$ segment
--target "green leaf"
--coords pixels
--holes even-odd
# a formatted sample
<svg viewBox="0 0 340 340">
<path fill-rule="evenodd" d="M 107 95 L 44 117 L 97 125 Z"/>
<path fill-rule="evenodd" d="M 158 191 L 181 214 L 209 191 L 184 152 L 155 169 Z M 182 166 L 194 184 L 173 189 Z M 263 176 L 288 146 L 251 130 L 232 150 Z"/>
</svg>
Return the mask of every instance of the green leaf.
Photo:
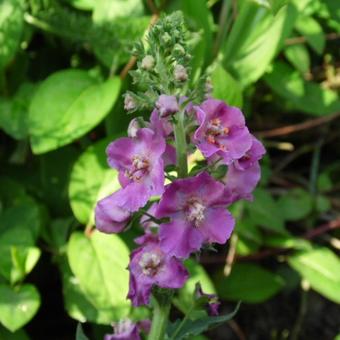
<svg viewBox="0 0 340 340">
<path fill-rule="evenodd" d="M 223 100 L 232 106 L 242 107 L 243 101 L 242 95 L 242 91 L 241 87 L 237 81 L 224 69 L 222 65 L 216 64 L 211 74 L 211 79 L 213 87 L 213 97 L 219 99 Z"/>
<path fill-rule="evenodd" d="M 90 0 L 67 0 L 71 5 L 78 9 L 85 10 L 92 10 L 95 8 L 96 4 L 96 2 L 100 2 L 102 1 Z"/>
<path fill-rule="evenodd" d="M 192 259 L 185 260 L 185 265 L 189 273 L 189 278 L 183 287 L 178 292 L 178 297 L 175 298 L 175 303 L 178 308 L 184 313 L 188 312 L 193 304 L 193 296 L 195 289 L 196 283 L 200 283 L 204 293 L 212 294 L 216 293 L 216 291 L 213 283 L 209 276 L 205 270 L 202 266 Z"/>
<path fill-rule="evenodd" d="M 39 248 L 34 247 L 39 232 L 41 220 L 39 208 L 33 202 L 30 201 L 22 203 L 5 210 L 1 215 L 0 224 L 0 274 L 5 278 L 12 283 L 20 281 L 31 271 L 37 262 L 41 253 Z"/>
<path fill-rule="evenodd" d="M 340 101 L 336 92 L 331 90 L 322 88 L 319 84 L 311 82 L 306 82 L 297 71 L 295 71 L 286 64 L 282 62 L 276 62 L 273 67 L 272 71 L 264 77 L 266 82 L 276 93 L 284 98 L 296 108 L 301 111 L 309 114 L 320 115 L 325 115 L 334 113 L 340 110 Z"/>
<path fill-rule="evenodd" d="M 21 286 L 16 288 L 12 288 L 6 285 L 0 284 L 0 294 L 1 298 L 0 309 L 0 322 L 8 329 L 13 332 L 17 330 L 22 327 L 30 321 L 36 313 L 39 308 L 40 304 L 40 296 L 37 290 L 33 285 L 27 284 Z"/>
<path fill-rule="evenodd" d="M 325 35 L 320 24 L 313 18 L 311 17 L 300 17 L 296 23 L 295 27 L 299 33 L 300 33 L 304 36 L 305 36 L 308 43 L 317 53 L 321 55 L 323 53 L 325 45 Z"/>
<path fill-rule="evenodd" d="M 270 10 L 262 5 L 260 5 L 254 1 L 245 1 L 241 7 L 238 17 L 224 45 L 223 52 L 223 64 L 228 71 L 244 86 L 246 86 L 260 78 L 265 71 L 275 55 L 282 46 L 285 39 L 290 33 L 294 25 L 297 14 L 296 8 L 290 4 L 281 8 L 277 14 L 273 16 Z"/>
<path fill-rule="evenodd" d="M 274 15 L 277 14 L 278 11 L 290 1 L 288 0 L 269 0 L 270 5 L 270 9 L 271 9 Z"/>
<path fill-rule="evenodd" d="M 31 143 L 33 152 L 39 154 L 56 149 L 71 142 L 85 134 L 98 124 L 109 112 L 118 96 L 120 88 L 120 80 L 116 77 L 108 80 L 102 83 L 90 76 L 87 71 L 72 69 L 57 72 L 48 77 L 40 86 L 36 92 L 32 100 L 29 111 L 29 129 L 31 137 Z"/>
<path fill-rule="evenodd" d="M 313 201 L 311 195 L 303 189 L 298 188 L 296 189 L 289 190 L 286 194 L 282 195 L 278 201 L 278 204 L 280 207 L 282 215 L 287 220 L 293 220 L 291 221 L 299 220 L 309 215 L 312 210 L 313 206 Z"/>
<path fill-rule="evenodd" d="M 288 60 L 302 75 L 307 73 L 308 71 L 309 73 L 310 65 L 310 56 L 308 50 L 305 45 L 299 44 L 295 45 L 287 46 L 284 51 L 285 55 Z"/>
<path fill-rule="evenodd" d="M 95 231 L 88 237 L 79 232 L 74 232 L 70 239 L 67 253 L 70 266 L 73 273 L 79 281 L 79 285 L 88 300 L 98 309 L 107 309 L 111 308 L 116 320 L 125 317 L 129 313 L 130 303 L 126 298 L 128 287 L 128 272 L 127 268 L 129 261 L 129 251 L 127 247 L 117 235 L 108 235 Z"/>
<path fill-rule="evenodd" d="M 98 200 L 112 193 L 120 187 L 117 176 L 118 172 L 107 165 L 105 149 L 109 143 L 109 139 L 105 139 L 89 147 L 80 157 L 75 164 L 71 173 L 69 189 L 69 197 L 72 210 L 77 219 L 83 224 L 94 223 L 94 209 Z"/>
<path fill-rule="evenodd" d="M 192 31 L 200 31 L 201 35 L 200 41 L 195 50 L 193 54 L 193 59 L 196 59 L 196 56 L 201 53 L 204 53 L 203 58 L 200 59 L 204 64 L 204 60 L 208 60 L 211 56 L 212 48 L 212 26 L 213 20 L 212 15 L 208 8 L 206 0 L 183 0 L 179 3 L 181 4 L 181 9 L 185 15 L 186 20 L 188 24 Z M 197 62 L 198 65 L 198 59 Z"/>
<path fill-rule="evenodd" d="M 30 102 L 36 88 L 36 86 L 30 83 L 22 83 L 19 89 L 15 95 L 12 99 L 5 98 L 1 98 L 0 103 L 0 127 L 8 134 L 12 137 L 16 139 L 25 139 L 28 135 L 28 110 Z"/>
<path fill-rule="evenodd" d="M 239 302 L 238 304 L 233 312 L 229 314 L 217 316 L 208 316 L 194 320 L 186 319 L 184 323 L 182 324 L 181 320 L 177 320 L 174 324 L 171 325 L 168 331 L 168 335 L 170 340 L 178 340 L 190 338 L 191 340 L 193 336 L 199 335 L 207 330 L 220 325 L 232 319 L 236 314 L 239 308 L 240 304 Z"/>
<path fill-rule="evenodd" d="M 0 3 L 0 71 L 10 62 L 15 55 L 20 43 L 23 27 L 24 22 L 23 18 L 23 14 L 22 2 L 19 0 L 1 0 Z"/>
<path fill-rule="evenodd" d="M 76 333 L 76 340 L 89 340 L 89 339 L 85 334 L 82 327 L 81 323 L 78 323 Z"/>
<path fill-rule="evenodd" d="M 143 14 L 144 10 L 143 4 L 141 0 L 114 0 L 116 1 L 108 0 L 101 0 L 95 2 L 95 6 L 93 14 L 93 21 L 96 23 L 111 22 L 120 17 L 130 18 L 129 17 L 139 16 Z"/>
<path fill-rule="evenodd" d="M 266 191 L 262 189 L 257 189 L 254 193 L 254 201 L 246 204 L 246 206 L 248 209 L 252 223 L 254 223 L 267 229 L 279 233 L 284 234 L 286 233 L 284 223 L 284 221 L 280 207 L 270 194 Z"/>
<path fill-rule="evenodd" d="M 296 254 L 289 257 L 288 260 L 289 264 L 297 271 L 298 271 L 303 278 L 308 281 L 311 287 L 322 295 L 336 303 L 340 303 L 340 259 L 332 251 L 325 247 L 319 247 L 321 248 L 316 248 L 299 252 Z"/>
<path fill-rule="evenodd" d="M 244 263 L 240 264 L 235 264 L 232 268 L 231 274 L 227 277 L 224 277 L 221 273 L 216 279 L 216 286 L 218 294 L 221 298 L 229 299 L 235 301 L 239 300 L 250 303 L 260 303 L 272 297 L 282 289 L 284 283 L 281 277 L 273 273 L 268 271 L 257 265 L 248 263 Z"/>
</svg>

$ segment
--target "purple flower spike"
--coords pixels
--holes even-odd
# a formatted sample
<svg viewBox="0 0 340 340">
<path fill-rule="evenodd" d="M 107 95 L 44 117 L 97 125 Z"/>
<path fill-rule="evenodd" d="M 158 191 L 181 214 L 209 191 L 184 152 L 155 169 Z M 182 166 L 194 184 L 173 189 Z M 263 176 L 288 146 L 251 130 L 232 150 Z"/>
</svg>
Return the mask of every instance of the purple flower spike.
<svg viewBox="0 0 340 340">
<path fill-rule="evenodd" d="M 113 324 L 114 332 L 113 334 L 107 334 L 104 336 L 104 340 L 140 340 L 141 338 L 139 334 L 138 326 L 130 320 L 123 320 Z"/>
<path fill-rule="evenodd" d="M 166 223 L 160 225 L 160 237 L 161 247 L 163 251 L 171 255 L 182 258 L 187 258 L 191 253 L 200 249 L 203 243 L 225 243 L 230 236 L 234 226 L 234 220 L 230 213 L 225 209 L 225 204 L 222 199 L 224 192 L 224 185 L 214 180 L 208 173 L 204 172 L 195 177 L 176 180 L 172 184 L 168 185 L 159 203 L 156 213 L 156 218 L 170 217 L 170 222 Z"/>
<path fill-rule="evenodd" d="M 173 114 L 179 111 L 179 106 L 177 100 L 175 96 L 164 95 L 160 95 L 156 103 L 156 106 L 159 111 L 160 116 L 163 117 Z"/>
<path fill-rule="evenodd" d="M 232 201 L 240 199 L 251 199 L 252 197 L 251 193 L 254 189 L 259 181 L 261 176 L 261 169 L 258 161 L 262 158 L 265 153 L 265 149 L 260 141 L 259 141 L 252 135 L 252 145 L 251 147 L 242 158 L 239 159 L 229 166 L 227 174 L 224 180 L 226 187 L 226 194 L 230 196 Z"/>
<path fill-rule="evenodd" d="M 166 146 L 164 138 L 147 128 L 142 128 L 136 131 L 136 138 L 121 138 L 111 143 L 107 148 L 108 163 L 119 171 L 119 180 L 123 188 L 117 192 L 117 204 L 124 209 L 132 212 L 137 211 L 140 207 L 144 206 L 150 197 L 154 195 L 161 195 L 164 190 L 164 166 L 162 156 Z"/>
<path fill-rule="evenodd" d="M 136 306 L 145 305 L 149 303 L 152 287 L 156 285 L 163 288 L 182 288 L 188 277 L 188 273 L 181 261 L 163 252 L 160 247 L 157 239 L 151 238 L 143 246 L 132 252 L 129 266 L 130 274 L 130 278 L 128 298 L 131 299 L 133 305 Z"/>
<path fill-rule="evenodd" d="M 245 125 L 245 120 L 243 115 L 239 108 L 227 106 L 223 101 L 212 99 L 208 99 L 201 104 L 203 105 L 195 107 L 198 121 L 200 125 L 194 135 L 194 140 L 198 147 L 206 158 L 211 156 L 216 153 L 222 158 L 225 164 L 230 164 L 233 160 L 241 158 L 250 147 L 252 142 L 250 133 Z"/>
<path fill-rule="evenodd" d="M 98 230 L 105 233 L 118 233 L 122 231 L 130 220 L 131 214 L 126 210 L 117 205 L 117 191 L 111 195 L 106 197 L 98 202 L 95 209 L 95 223 Z"/>
</svg>

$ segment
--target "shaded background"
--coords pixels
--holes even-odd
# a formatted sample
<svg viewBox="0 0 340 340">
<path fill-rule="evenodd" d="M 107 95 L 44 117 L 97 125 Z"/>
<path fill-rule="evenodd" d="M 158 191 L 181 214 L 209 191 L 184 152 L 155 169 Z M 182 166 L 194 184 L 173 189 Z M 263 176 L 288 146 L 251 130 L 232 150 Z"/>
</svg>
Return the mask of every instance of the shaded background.
<svg viewBox="0 0 340 340">
<path fill-rule="evenodd" d="M 96 201 L 118 188 L 116 172 L 107 166 L 104 151 L 108 142 L 124 134 L 131 117 L 124 112 L 122 94 L 133 87 L 127 71 L 135 66 L 130 62 L 132 45 L 162 13 L 182 9 L 191 36 L 192 68 L 195 74 L 208 70 L 214 88 L 213 95 L 243 109 L 250 128 L 265 144 L 268 153 L 262 163 L 262 180 L 252 203 L 242 202 L 232 207 L 238 225 L 228 245 L 218 247 L 216 253 L 202 253 L 200 257 L 187 263 L 193 278 L 179 293 L 183 302 L 188 303 L 195 281 L 200 279 L 206 291 L 217 292 L 223 301 L 222 312 L 229 312 L 240 299 L 243 303 L 236 319 L 196 339 L 340 339 L 340 231 L 340 101 L 338 96 L 340 83 L 340 3 L 335 0 L 208 0 L 171 0 L 165 1 L 117 0 L 0 0 L 0 301 L 0 339 L 74 339 L 77 321 L 86 322 L 84 330 L 91 339 L 100 339 L 105 332 L 111 332 L 110 322 L 128 314 L 128 306 L 120 285 L 127 287 L 126 258 L 136 232 L 132 230 L 122 236 L 88 235 L 93 226 L 93 209 Z M 137 310 L 134 317 L 145 317 L 145 310 Z M 180 315 L 180 308 L 173 311 L 173 319 Z"/>
</svg>

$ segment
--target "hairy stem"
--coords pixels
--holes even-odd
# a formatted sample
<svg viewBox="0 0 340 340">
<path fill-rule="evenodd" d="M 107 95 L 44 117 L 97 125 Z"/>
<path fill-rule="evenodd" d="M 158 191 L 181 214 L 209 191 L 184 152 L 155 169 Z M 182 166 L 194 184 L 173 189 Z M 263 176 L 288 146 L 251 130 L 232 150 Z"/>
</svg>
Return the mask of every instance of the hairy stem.
<svg viewBox="0 0 340 340">
<path fill-rule="evenodd" d="M 150 333 L 147 340 L 163 340 L 168 322 L 169 313 L 170 311 L 173 292 L 168 290 L 163 290 L 161 291 L 156 291 L 154 295 L 153 316 Z"/>
<path fill-rule="evenodd" d="M 185 130 L 184 125 L 184 110 L 182 110 L 176 114 L 177 121 L 175 125 L 174 124 L 175 144 L 176 148 L 177 166 L 178 177 L 182 178 L 187 176 L 188 172 L 187 157 L 187 147 Z"/>
</svg>

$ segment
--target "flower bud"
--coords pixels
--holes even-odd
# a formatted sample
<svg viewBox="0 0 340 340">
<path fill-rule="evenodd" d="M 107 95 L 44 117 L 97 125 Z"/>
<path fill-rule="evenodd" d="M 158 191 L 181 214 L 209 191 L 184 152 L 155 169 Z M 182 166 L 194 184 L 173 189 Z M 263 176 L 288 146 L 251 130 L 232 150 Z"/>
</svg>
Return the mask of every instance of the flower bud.
<svg viewBox="0 0 340 340">
<path fill-rule="evenodd" d="M 185 50 L 183 46 L 177 43 L 178 44 L 175 44 L 174 48 L 174 52 L 180 54 L 178 55 L 183 55 L 185 54 Z"/>
<path fill-rule="evenodd" d="M 162 36 L 162 41 L 166 44 L 170 42 L 171 40 L 171 35 L 170 37 L 169 33 L 165 32 Z"/>
<path fill-rule="evenodd" d="M 129 137 L 133 138 L 137 136 L 137 131 L 141 128 L 140 123 L 138 118 L 134 118 L 130 121 L 127 132 Z"/>
<path fill-rule="evenodd" d="M 177 112 L 179 111 L 179 108 L 177 100 L 175 96 L 161 95 L 156 103 L 156 106 L 159 111 L 161 117 L 164 117 Z"/>
<path fill-rule="evenodd" d="M 128 111 L 134 110 L 136 107 L 136 103 L 134 99 L 130 94 L 126 94 L 124 100 L 124 109 Z"/>
<path fill-rule="evenodd" d="M 153 57 L 154 56 L 148 55 L 146 55 L 143 59 L 141 65 L 142 68 L 146 70 L 150 70 L 154 67 L 155 63 L 155 61 Z"/>
<path fill-rule="evenodd" d="M 187 70 L 186 69 L 183 65 L 177 64 L 174 69 L 174 74 L 175 80 L 180 81 L 186 81 L 188 78 Z"/>
</svg>

